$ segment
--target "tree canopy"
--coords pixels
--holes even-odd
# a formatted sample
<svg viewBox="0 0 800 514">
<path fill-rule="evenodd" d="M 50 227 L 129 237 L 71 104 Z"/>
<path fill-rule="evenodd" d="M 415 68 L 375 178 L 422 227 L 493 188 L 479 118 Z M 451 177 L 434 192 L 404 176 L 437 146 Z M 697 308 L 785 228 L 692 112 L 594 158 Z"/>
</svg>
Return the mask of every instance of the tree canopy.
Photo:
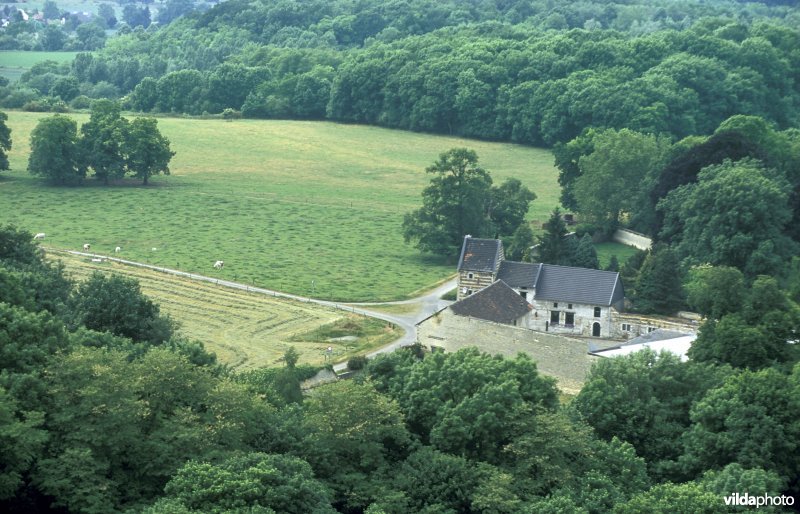
<svg viewBox="0 0 800 514">
<path fill-rule="evenodd" d="M 430 183 L 423 191 L 423 207 L 405 215 L 403 222 L 403 231 L 406 242 L 414 241 L 419 250 L 453 258 L 457 255 L 465 235 L 476 237 L 512 237 L 518 227 L 522 225 L 530 204 L 537 196 L 516 179 L 509 179 L 498 187 L 493 186 L 490 173 L 478 165 L 478 156 L 474 151 L 464 148 L 454 148 L 442 154 L 434 164 L 426 169 L 427 173 L 435 174 Z"/>
</svg>

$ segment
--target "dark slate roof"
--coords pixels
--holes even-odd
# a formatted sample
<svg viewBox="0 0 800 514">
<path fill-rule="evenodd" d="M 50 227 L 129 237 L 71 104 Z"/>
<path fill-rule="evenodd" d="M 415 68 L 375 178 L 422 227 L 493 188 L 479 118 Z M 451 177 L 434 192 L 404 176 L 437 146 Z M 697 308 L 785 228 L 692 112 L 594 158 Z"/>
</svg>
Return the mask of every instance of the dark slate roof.
<svg viewBox="0 0 800 514">
<path fill-rule="evenodd" d="M 509 324 L 531 311 L 533 307 L 502 280 L 498 280 L 489 286 L 451 305 L 450 308 L 456 315 L 467 316 L 494 322 Z"/>
<path fill-rule="evenodd" d="M 542 269 L 536 287 L 536 300 L 544 300 L 561 301 L 584 304 L 609 306 L 624 298 L 624 294 L 619 273 L 592 269 L 543 264 Z"/>
<path fill-rule="evenodd" d="M 497 276 L 497 280 L 502 280 L 508 285 L 513 288 L 535 288 L 537 279 L 541 268 L 541 264 L 525 263 L 521 262 L 509 261 L 504 260 L 500 264 Z"/>
<path fill-rule="evenodd" d="M 458 270 L 476 271 L 483 272 L 495 272 L 499 264 L 503 259 L 503 252 L 502 241 L 495 239 L 489 239 L 473 238 L 469 236 L 465 236 L 458 264 Z"/>
</svg>

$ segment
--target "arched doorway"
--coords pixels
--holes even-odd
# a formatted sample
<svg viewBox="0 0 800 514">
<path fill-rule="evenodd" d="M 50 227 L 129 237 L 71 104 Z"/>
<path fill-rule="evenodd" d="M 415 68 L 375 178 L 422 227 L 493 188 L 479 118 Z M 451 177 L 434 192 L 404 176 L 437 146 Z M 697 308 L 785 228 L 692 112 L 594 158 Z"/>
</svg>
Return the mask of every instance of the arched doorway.
<svg viewBox="0 0 800 514">
<path fill-rule="evenodd" d="M 594 321 L 592 331 L 592 335 L 595 337 L 599 337 L 601 334 L 601 327 L 600 323 Z"/>
</svg>

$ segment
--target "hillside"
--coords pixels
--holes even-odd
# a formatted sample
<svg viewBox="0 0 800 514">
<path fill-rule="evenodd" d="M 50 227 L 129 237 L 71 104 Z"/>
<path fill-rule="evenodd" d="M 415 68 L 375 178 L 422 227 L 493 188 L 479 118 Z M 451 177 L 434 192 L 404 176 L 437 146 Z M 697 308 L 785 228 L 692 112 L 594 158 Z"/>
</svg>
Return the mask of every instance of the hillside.
<svg viewBox="0 0 800 514">
<path fill-rule="evenodd" d="M 59 248 L 80 249 L 87 241 L 95 252 L 111 254 L 116 246 L 122 246 L 122 257 L 294 293 L 328 299 L 360 301 L 403 299 L 453 273 L 453 263 L 423 255 L 402 240 L 401 225 L 403 214 L 419 206 L 421 191 L 429 180 L 424 171 L 440 153 L 458 145 L 473 148 L 496 182 L 515 176 L 537 194 L 528 218 L 542 221 L 557 203 L 559 191 L 550 151 L 516 145 L 480 142 L 360 126 L 328 123 L 242 120 L 229 123 L 219 120 L 159 119 L 159 127 L 170 140 L 176 155 L 171 164 L 172 175 L 155 179 L 153 187 L 143 188 L 133 184 L 104 187 L 56 188 L 45 185 L 25 171 L 29 149 L 28 136 L 41 114 L 10 112 L 8 124 L 15 140 L 10 157 L 11 171 L 0 174 L 0 205 L 6 206 L 5 220 L 47 234 L 46 244 Z M 212 264 L 219 259 L 226 261 L 224 270 L 212 270 Z M 88 119 L 83 114 L 75 116 L 81 123 Z"/>
</svg>

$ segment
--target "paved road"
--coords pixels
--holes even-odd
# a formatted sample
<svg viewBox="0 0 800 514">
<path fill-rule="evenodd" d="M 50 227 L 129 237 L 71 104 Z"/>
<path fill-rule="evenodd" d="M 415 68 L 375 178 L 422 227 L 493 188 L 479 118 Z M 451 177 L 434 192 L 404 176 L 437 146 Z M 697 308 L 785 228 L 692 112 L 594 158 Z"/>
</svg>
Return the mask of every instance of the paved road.
<svg viewBox="0 0 800 514">
<path fill-rule="evenodd" d="M 403 329 L 404 335 L 397 340 L 368 354 L 368 359 L 379 354 L 393 351 L 400 347 L 413 344 L 416 340 L 416 333 L 415 324 L 453 302 L 441 300 L 441 296 L 456 287 L 457 282 L 455 278 L 444 283 L 422 296 L 408 300 L 393 302 L 362 303 L 346 304 L 295 295 L 235 282 L 143 263 L 102 255 L 85 252 L 59 250 L 45 247 L 46 251 L 57 253 L 68 253 L 74 255 L 106 260 L 206 282 L 254 293 L 312 303 L 376 318 L 395 324 Z M 368 309 L 370 305 L 414 305 L 418 303 L 420 307 L 416 312 L 409 314 L 391 314 Z M 340 371 L 346 368 L 346 362 L 334 365 L 335 370 Z"/>
</svg>

